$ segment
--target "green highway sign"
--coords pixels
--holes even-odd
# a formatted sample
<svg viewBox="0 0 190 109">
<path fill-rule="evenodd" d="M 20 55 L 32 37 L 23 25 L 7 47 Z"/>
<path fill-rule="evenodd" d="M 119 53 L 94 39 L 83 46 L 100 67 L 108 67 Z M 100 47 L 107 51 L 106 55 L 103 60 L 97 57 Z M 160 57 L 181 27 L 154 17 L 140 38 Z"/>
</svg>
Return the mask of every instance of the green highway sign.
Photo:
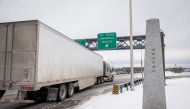
<svg viewBox="0 0 190 109">
<path fill-rule="evenodd" d="M 86 40 L 81 40 L 83 39 L 79 40 L 75 40 L 75 42 L 76 42 L 85 47 L 86 47 Z"/>
<path fill-rule="evenodd" d="M 112 33 L 99 33 L 97 39 L 97 49 L 101 49 L 99 50 L 103 49 L 101 50 L 106 49 L 116 49 L 116 33 L 114 32 L 110 32 Z"/>
</svg>

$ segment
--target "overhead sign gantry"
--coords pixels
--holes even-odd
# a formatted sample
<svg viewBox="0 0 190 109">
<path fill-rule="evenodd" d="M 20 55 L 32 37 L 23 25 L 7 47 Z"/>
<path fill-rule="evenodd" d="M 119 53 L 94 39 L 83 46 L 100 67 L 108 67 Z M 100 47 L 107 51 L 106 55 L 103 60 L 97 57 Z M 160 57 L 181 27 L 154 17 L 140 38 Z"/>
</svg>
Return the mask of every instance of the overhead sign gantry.
<svg viewBox="0 0 190 109">
<path fill-rule="evenodd" d="M 120 36 L 116 38 L 116 48 L 114 49 L 98 49 L 98 43 L 97 38 L 82 39 L 86 41 L 86 48 L 87 48 L 93 51 L 102 50 L 123 50 L 130 49 L 130 36 Z M 145 49 L 146 37 L 145 35 L 135 35 L 137 36 L 133 36 L 133 49 Z M 164 37 L 165 35 L 163 31 L 162 32 L 161 30 L 160 35 L 162 39 L 162 43 L 163 47 L 165 46 L 164 43 Z M 81 40 L 79 39 L 74 39 L 77 40 Z"/>
<path fill-rule="evenodd" d="M 117 37 L 116 40 L 116 45 L 115 49 L 99 49 L 102 50 L 123 50 L 130 49 L 130 36 L 119 36 L 121 37 Z M 133 48 L 136 49 L 145 49 L 145 35 L 139 35 L 137 36 L 133 36 Z M 83 39 L 86 40 L 86 48 L 87 48 L 93 51 L 99 50 L 98 47 L 97 38 L 91 38 L 87 39 Z M 109 46 L 108 44 L 107 46 L 105 42 L 104 44 L 100 45 L 106 47 L 106 46 L 110 47 Z M 76 39 L 74 40 L 78 40 L 80 39 Z"/>
</svg>

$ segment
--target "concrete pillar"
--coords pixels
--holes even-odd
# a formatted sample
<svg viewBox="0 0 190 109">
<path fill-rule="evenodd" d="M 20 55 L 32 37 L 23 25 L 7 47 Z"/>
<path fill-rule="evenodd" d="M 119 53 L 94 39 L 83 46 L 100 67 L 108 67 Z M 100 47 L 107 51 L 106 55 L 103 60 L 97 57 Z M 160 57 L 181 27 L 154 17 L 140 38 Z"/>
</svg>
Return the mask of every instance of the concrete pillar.
<svg viewBox="0 0 190 109">
<path fill-rule="evenodd" d="M 159 19 L 149 19 L 148 21 L 147 19 L 146 30 L 146 37 L 145 56 L 145 63 L 143 88 L 143 109 L 166 109 L 166 102 L 165 91 L 164 74 L 163 61 L 163 57 L 161 43 L 160 27 L 159 23 Z"/>
</svg>

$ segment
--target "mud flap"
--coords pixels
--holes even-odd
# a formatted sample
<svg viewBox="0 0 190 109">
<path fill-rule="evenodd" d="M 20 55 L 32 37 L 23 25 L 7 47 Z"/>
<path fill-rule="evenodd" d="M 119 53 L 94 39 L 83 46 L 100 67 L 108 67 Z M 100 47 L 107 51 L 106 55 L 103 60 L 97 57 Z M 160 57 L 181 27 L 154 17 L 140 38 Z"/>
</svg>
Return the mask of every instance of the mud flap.
<svg viewBox="0 0 190 109">
<path fill-rule="evenodd" d="M 5 92 L 5 90 L 0 90 L 0 99 L 1 99 Z"/>
<path fill-rule="evenodd" d="M 48 93 L 46 101 L 56 101 L 57 100 L 58 88 L 48 88 Z"/>
<path fill-rule="evenodd" d="M 27 91 L 18 91 L 16 99 L 21 100 L 23 100 L 25 98 Z"/>
</svg>

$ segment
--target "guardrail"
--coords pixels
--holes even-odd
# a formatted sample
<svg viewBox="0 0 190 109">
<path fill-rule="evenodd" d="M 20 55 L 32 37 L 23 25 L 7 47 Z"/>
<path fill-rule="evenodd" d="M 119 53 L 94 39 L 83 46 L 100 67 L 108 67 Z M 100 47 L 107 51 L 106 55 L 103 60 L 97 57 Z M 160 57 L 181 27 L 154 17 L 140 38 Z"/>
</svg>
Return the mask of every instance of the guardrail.
<svg viewBox="0 0 190 109">
<path fill-rule="evenodd" d="M 131 82 L 126 82 L 128 83 L 125 83 L 113 85 L 113 89 L 112 94 L 118 94 L 123 92 L 123 88 L 126 87 L 127 92 L 128 90 L 128 86 L 131 86 Z M 143 79 L 137 79 L 139 80 L 135 80 L 134 83 L 136 85 L 138 85 L 142 83 Z"/>
</svg>

